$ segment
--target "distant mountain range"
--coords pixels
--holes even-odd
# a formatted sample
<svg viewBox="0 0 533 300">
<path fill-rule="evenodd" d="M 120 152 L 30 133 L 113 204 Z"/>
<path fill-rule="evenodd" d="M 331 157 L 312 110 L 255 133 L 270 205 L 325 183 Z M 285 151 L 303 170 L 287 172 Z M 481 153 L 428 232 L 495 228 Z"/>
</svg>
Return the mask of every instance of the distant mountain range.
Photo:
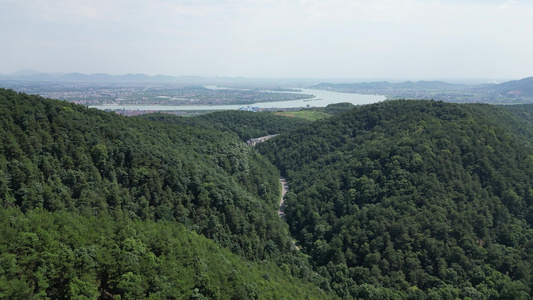
<svg viewBox="0 0 533 300">
<path fill-rule="evenodd" d="M 152 76 L 140 73 L 134 74 L 112 75 L 104 73 L 88 74 L 75 72 L 69 73 L 48 73 L 25 69 L 11 74 L 0 74 L 0 80 L 9 81 L 49 82 L 68 82 L 91 83 L 179 83 L 209 85 L 218 85 L 227 87 L 236 85 L 240 87 L 246 86 L 250 87 L 262 86 L 262 87 L 271 85 L 278 89 L 281 86 L 292 87 L 296 86 L 300 87 L 304 86 L 308 86 L 316 82 L 316 79 L 273 78 L 255 78 L 233 77 L 212 77 L 190 76 L 180 76 L 158 75 Z"/>
<path fill-rule="evenodd" d="M 442 81 L 408 81 L 397 83 L 393 83 L 386 81 L 382 81 L 351 83 L 329 83 L 325 82 L 317 84 L 311 86 L 311 88 L 344 92 L 385 92 L 389 90 L 445 91 L 470 89 L 475 88 L 476 92 L 492 93 L 499 94 L 506 97 L 524 97 L 533 98 L 533 76 L 519 80 L 514 80 L 501 83 L 471 85 L 450 83 Z M 173 82 L 202 83 L 220 84 L 249 83 L 253 81 L 263 81 L 267 83 L 271 81 L 279 81 L 275 79 L 261 79 L 220 77 L 212 78 L 193 76 L 182 76 L 178 77 L 166 75 L 158 75 L 152 76 L 140 73 L 135 74 L 113 75 L 102 73 L 90 74 L 90 75 L 76 72 L 70 73 L 48 73 L 25 69 L 11 74 L 0 74 L 0 80 L 63 82 L 108 83 L 169 83 Z M 282 81 L 292 82 L 298 85 L 307 86 L 310 79 L 288 79 Z"/>
<path fill-rule="evenodd" d="M 377 82 L 347 83 L 334 84 L 326 83 L 321 83 L 314 86 L 312 88 L 323 89 L 338 89 L 355 90 L 378 89 L 443 89 L 467 87 L 463 84 L 454 84 L 441 81 L 421 81 L 415 82 L 409 81 L 398 83 L 393 83 L 386 81 L 379 81 Z"/>
<path fill-rule="evenodd" d="M 163 82 L 184 81 L 197 80 L 201 77 L 177 77 L 165 75 L 159 75 L 151 76 L 144 74 L 136 74 L 114 75 L 103 73 L 98 73 L 89 75 L 81 73 L 47 73 L 30 70 L 22 70 L 15 73 L 6 75 L 0 74 L 0 80 L 12 80 L 35 81 L 73 82 L 153 82 Z"/>
<path fill-rule="evenodd" d="M 457 84 L 449 83 L 441 81 L 421 81 L 415 82 L 409 81 L 398 83 L 393 83 L 385 81 L 354 83 L 323 83 L 317 84 L 311 87 L 316 89 L 331 90 L 343 92 L 382 92 L 404 90 L 433 91 L 449 91 L 454 90 L 475 89 L 476 92 L 493 93 L 508 97 L 533 97 L 533 76 L 519 80 L 508 81 L 498 84 L 479 84 L 475 85 Z"/>
</svg>

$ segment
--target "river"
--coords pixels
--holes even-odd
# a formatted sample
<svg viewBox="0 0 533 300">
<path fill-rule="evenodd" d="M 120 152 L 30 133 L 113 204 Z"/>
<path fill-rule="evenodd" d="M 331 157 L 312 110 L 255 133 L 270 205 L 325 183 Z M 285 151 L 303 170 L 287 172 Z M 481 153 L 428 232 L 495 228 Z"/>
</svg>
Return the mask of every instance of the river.
<svg viewBox="0 0 533 300">
<path fill-rule="evenodd" d="M 272 102 L 264 102 L 245 105 L 244 104 L 236 105 L 183 105 L 179 106 L 173 105 L 99 105 L 89 106 L 92 108 L 118 110 L 122 109 L 131 110 L 154 110 L 158 111 L 171 110 L 180 110 L 184 111 L 197 110 L 238 110 L 243 107 L 272 108 L 285 108 L 314 107 L 324 107 L 330 104 L 348 102 L 357 105 L 370 104 L 386 100 L 386 96 L 376 95 L 369 95 L 350 93 L 344 93 L 321 90 L 307 89 L 300 89 L 302 92 L 290 92 L 298 94 L 311 94 L 316 96 L 312 99 L 300 100 L 295 100 Z"/>
</svg>

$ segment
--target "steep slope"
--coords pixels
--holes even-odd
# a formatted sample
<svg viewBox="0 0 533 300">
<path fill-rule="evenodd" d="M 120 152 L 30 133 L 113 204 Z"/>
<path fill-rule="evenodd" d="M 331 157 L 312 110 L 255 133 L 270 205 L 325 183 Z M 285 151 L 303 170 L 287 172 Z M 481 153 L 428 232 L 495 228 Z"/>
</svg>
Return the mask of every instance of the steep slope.
<svg viewBox="0 0 533 300">
<path fill-rule="evenodd" d="M 228 132 L 237 134 L 241 140 L 245 141 L 249 139 L 274 134 L 278 134 L 298 127 L 309 123 L 309 121 L 299 118 L 295 118 L 279 116 L 269 113 L 265 113 L 238 111 L 223 111 L 221 112 L 215 112 L 194 117 L 182 117 L 164 114 L 148 114 L 139 116 L 139 118 L 144 118 L 149 120 L 175 124 L 183 124 L 201 128 L 218 130 L 224 132 Z"/>
<path fill-rule="evenodd" d="M 109 215 L 111 218 L 181 223 L 187 228 L 202 234 L 241 257 L 254 261 L 271 261 L 280 265 L 284 262 L 286 271 L 297 277 L 315 278 L 303 256 L 292 249 L 286 226 L 276 214 L 279 195 L 279 172 L 264 158 L 233 135 L 189 126 L 158 123 L 134 118 L 127 118 L 61 101 L 49 100 L 0 88 L 0 209 L 14 208 L 28 214 L 41 209 L 53 212 L 68 212 L 83 218 Z M 17 260 L 26 260 L 35 247 L 33 238 L 23 251 L 14 253 Z M 63 272 L 76 272 L 76 266 L 69 265 Z M 100 276 L 96 281 L 104 281 Z"/>
<path fill-rule="evenodd" d="M 293 299 L 323 299 L 329 297 L 310 284 L 303 283 L 271 263 L 257 264 L 243 261 L 238 257 L 205 238 L 185 229 L 183 225 L 172 222 L 134 221 L 128 218 L 116 219 L 104 213 L 95 218 L 62 212 L 51 213 L 40 209 L 23 214 L 17 209 L 2 209 L 0 213 L 0 237 L 0 299 L 34 299 L 48 297 L 52 299 L 115 299 L 119 296 L 123 299 L 253 299 L 261 298 L 270 299 L 280 298 Z"/>
<path fill-rule="evenodd" d="M 5 205 L 15 205 L 25 211 L 39 206 L 49 210 L 66 210 L 89 214 L 99 211 L 110 211 L 134 218 L 149 219 L 177 220 L 235 250 L 238 254 L 261 259 L 266 240 L 275 240 L 277 247 L 286 248 L 282 225 L 275 217 L 275 209 L 279 192 L 278 174 L 276 169 L 237 139 L 227 134 L 184 126 L 175 126 L 122 117 L 57 101 L 47 101 L 36 97 L 5 91 L 1 101 L 2 147 L 0 151 L 1 188 L 0 193 Z"/>
<path fill-rule="evenodd" d="M 532 266 L 533 256 L 533 151 L 522 142 L 510 128 L 522 122 L 506 122 L 506 128 L 498 124 L 513 116 L 502 109 L 486 105 L 459 105 L 425 101 L 389 101 L 382 103 L 356 108 L 348 112 L 281 135 L 258 146 L 259 151 L 270 158 L 288 180 L 291 190 L 286 197 L 286 219 L 304 251 L 311 256 L 319 273 L 329 278 L 331 287 L 342 297 L 443 299 L 469 297 L 474 299 L 499 298 L 526 299 L 533 288 Z"/>
</svg>

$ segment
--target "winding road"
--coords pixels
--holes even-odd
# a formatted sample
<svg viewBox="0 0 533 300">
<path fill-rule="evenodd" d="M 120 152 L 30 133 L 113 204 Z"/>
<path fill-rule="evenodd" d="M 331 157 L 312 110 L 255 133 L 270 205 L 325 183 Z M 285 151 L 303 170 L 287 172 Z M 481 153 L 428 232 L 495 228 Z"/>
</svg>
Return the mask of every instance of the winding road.
<svg viewBox="0 0 533 300">
<path fill-rule="evenodd" d="M 288 190 L 288 185 L 286 181 L 283 177 L 280 177 L 279 180 L 282 187 L 281 197 L 279 206 L 278 211 L 278 216 L 279 216 L 284 219 L 285 217 L 284 210 L 285 208 L 284 197 Z M 265 141 L 278 135 L 276 134 L 272 135 L 270 135 L 257 138 L 249 139 L 251 140 L 246 141 L 246 144 L 253 147 L 257 144 Z"/>
<path fill-rule="evenodd" d="M 278 215 L 282 218 L 286 217 L 285 216 L 284 211 L 285 208 L 284 197 L 288 190 L 288 185 L 286 181 L 283 177 L 279 177 L 281 178 L 279 180 L 282 187 L 282 189 L 279 207 L 278 211 Z"/>
<path fill-rule="evenodd" d="M 289 190 L 288 185 L 286 181 L 283 177 L 280 177 L 279 180 L 282 187 L 281 195 L 280 200 L 278 211 L 278 216 L 282 218 L 283 219 L 285 219 L 285 215 L 284 211 L 285 207 L 285 201 L 284 197 L 285 195 L 288 191 Z M 275 135 L 269 135 L 271 136 L 267 136 L 254 139 L 251 139 L 246 142 L 247 145 L 254 146 L 258 143 L 264 142 L 265 141 L 271 138 L 277 136 Z M 291 243 L 293 248 L 299 251 L 300 251 L 300 247 L 297 246 L 295 241 L 291 238 Z"/>
<path fill-rule="evenodd" d="M 283 177 L 280 177 L 279 181 L 280 181 L 282 188 L 282 190 L 280 202 L 278 212 L 278 216 L 282 218 L 283 219 L 285 219 L 285 212 L 284 214 L 285 204 L 284 198 L 285 194 L 289 191 L 288 185 L 286 181 Z M 296 244 L 295 240 L 291 238 L 291 243 L 293 248 L 299 251 L 300 251 L 300 247 Z"/>
</svg>

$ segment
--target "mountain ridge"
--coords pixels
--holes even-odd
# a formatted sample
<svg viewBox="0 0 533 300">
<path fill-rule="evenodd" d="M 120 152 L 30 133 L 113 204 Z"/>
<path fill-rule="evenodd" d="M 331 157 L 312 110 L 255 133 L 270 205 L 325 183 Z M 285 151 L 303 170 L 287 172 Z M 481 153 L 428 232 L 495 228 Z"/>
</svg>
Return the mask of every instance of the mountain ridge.
<svg viewBox="0 0 533 300">
<path fill-rule="evenodd" d="M 85 82 L 100 83 L 111 82 L 124 83 L 133 82 L 131 83 L 140 82 L 159 82 L 161 83 L 177 81 L 191 80 L 191 77 L 184 76 L 182 77 L 177 77 L 159 74 L 152 76 L 140 73 L 132 73 L 117 75 L 113 75 L 105 73 L 99 73 L 87 74 L 78 72 L 64 73 L 49 73 L 30 70 L 21 70 L 15 73 L 0 75 L 0 80 L 42 81 L 67 82 Z"/>
</svg>

